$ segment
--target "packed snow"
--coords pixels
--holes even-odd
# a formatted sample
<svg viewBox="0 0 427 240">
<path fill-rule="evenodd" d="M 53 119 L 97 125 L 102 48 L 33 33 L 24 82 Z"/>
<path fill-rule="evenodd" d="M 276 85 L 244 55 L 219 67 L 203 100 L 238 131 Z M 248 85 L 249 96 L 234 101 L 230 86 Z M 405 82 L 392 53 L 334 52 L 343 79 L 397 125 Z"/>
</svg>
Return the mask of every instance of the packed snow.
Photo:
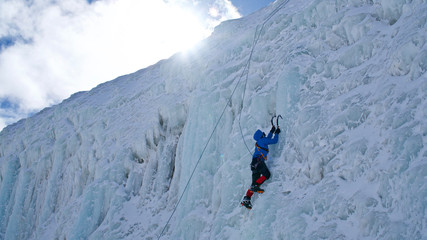
<svg viewBox="0 0 427 240">
<path fill-rule="evenodd" d="M 0 134 L 0 239 L 281 239 L 427 239 L 427 10 L 427 0 L 291 0 L 285 4 L 279 0 L 266 8 L 245 18 L 225 22 L 216 28 L 213 34 L 191 51 L 179 54 L 137 72 L 100 85 L 89 92 L 77 93 L 58 105 L 48 108 L 29 118 L 7 127 Z M 279 113 L 285 118 L 278 122 L 282 130 L 278 144 L 272 145 L 267 163 L 273 176 L 263 186 L 265 194 L 254 194 L 252 211 L 240 206 L 240 202 L 251 181 L 251 155 L 244 144 L 254 147 L 252 135 L 259 128 L 266 132 L 270 129 L 270 117 Z M 254 34 L 260 34 L 252 55 L 246 84 L 244 70 L 253 46 Z M 260 32 L 260 25 L 276 10 Z"/>
</svg>

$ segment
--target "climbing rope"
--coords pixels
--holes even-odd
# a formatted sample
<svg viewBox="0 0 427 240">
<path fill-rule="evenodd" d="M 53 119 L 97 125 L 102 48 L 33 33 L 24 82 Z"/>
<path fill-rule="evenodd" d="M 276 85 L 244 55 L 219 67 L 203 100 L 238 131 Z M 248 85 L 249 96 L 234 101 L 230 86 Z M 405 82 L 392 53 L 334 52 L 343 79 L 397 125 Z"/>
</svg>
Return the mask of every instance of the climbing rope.
<svg viewBox="0 0 427 240">
<path fill-rule="evenodd" d="M 249 74 L 250 64 L 255 47 L 257 44 L 264 28 L 266 23 L 282 8 L 289 2 L 289 0 L 285 0 L 276 8 L 271 12 L 263 22 L 261 26 L 258 31 L 259 24 L 257 27 L 254 35 L 254 39 L 252 44 L 252 48 L 246 65 L 241 75 L 237 84 L 238 85 L 245 72 L 246 72 L 246 76 L 245 81 L 243 94 L 242 99 L 242 111 L 245 97 L 246 88 L 248 80 Z M 239 114 L 239 127 L 242 138 L 245 145 L 250 155 L 254 155 L 253 154 L 249 148 L 244 137 L 244 136 L 241 125 L 241 114 Z"/>
<path fill-rule="evenodd" d="M 220 116 L 206 143 L 194 168 L 193 169 L 191 174 L 173 211 L 170 216 L 158 238 L 158 240 L 163 236 L 163 234 L 171 220 L 177 209 L 181 201 L 198 166 L 204 154 L 206 149 L 212 138 L 226 110 L 228 105 L 231 105 L 232 98 L 236 90 L 239 85 L 241 80 L 246 71 L 246 76 L 244 88 L 242 106 L 243 111 L 243 106 L 246 89 L 248 78 L 251 59 L 256 45 L 261 35 L 261 33 L 267 21 L 271 19 L 281 8 L 289 2 L 289 0 L 286 0 L 280 4 L 273 12 L 269 14 L 262 24 L 259 30 L 257 25 L 255 33 L 253 42 L 250 54 L 247 63 L 244 68 L 242 73 L 239 78 L 237 83 L 232 92 L 227 102 L 224 107 Z M 248 147 L 244 138 L 243 133 L 240 122 L 241 114 L 239 116 L 239 126 L 242 137 L 245 145 L 248 151 L 252 154 Z"/>
</svg>

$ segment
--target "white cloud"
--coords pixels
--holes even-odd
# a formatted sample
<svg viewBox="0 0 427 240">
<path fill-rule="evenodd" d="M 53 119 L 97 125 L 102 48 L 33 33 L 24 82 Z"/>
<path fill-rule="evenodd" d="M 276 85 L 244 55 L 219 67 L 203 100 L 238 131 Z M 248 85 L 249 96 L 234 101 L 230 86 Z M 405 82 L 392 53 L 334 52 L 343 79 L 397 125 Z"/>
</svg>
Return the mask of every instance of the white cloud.
<svg viewBox="0 0 427 240">
<path fill-rule="evenodd" d="M 145 67 L 188 47 L 208 36 L 215 26 L 224 20 L 240 17 L 239 13 L 229 0 L 209 0 L 205 1 L 181 0 L 164 1 L 160 0 L 141 1 L 137 0 L 102 0 L 89 4 L 83 0 L 64 0 L 60 1 L 40 0 L 36 1 L 14 0 L 5 0 L 0 2 L 0 37 L 12 36 L 16 41 L 14 45 L 0 51 L 0 99 L 9 99 L 19 106 L 16 110 L 18 115 L 26 114 L 58 102 L 75 92 L 90 89 L 101 83 Z M 211 17 L 209 9 L 216 8 L 217 15 Z"/>
</svg>

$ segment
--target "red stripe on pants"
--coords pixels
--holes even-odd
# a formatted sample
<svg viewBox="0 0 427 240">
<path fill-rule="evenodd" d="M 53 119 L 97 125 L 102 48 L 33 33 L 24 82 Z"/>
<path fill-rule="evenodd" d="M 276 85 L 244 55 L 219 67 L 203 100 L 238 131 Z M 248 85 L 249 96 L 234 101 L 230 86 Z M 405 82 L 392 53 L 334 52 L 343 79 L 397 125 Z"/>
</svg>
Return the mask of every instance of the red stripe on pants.
<svg viewBox="0 0 427 240">
<path fill-rule="evenodd" d="M 264 176 L 262 176 L 256 180 L 256 183 L 260 185 L 266 180 L 266 177 Z"/>
</svg>

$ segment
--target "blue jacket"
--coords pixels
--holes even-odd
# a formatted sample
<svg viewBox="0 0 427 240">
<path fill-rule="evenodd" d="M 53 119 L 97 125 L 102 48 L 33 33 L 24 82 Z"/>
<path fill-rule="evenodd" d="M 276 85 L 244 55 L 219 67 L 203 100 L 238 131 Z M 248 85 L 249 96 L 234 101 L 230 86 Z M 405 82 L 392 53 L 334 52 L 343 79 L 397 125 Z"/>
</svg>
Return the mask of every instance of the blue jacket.
<svg viewBox="0 0 427 240">
<path fill-rule="evenodd" d="M 255 150 L 253 156 L 253 158 L 260 157 L 258 156 L 263 156 L 262 159 L 265 160 L 267 159 L 268 149 L 268 145 L 272 144 L 276 144 L 278 141 L 278 134 L 275 134 L 274 138 L 272 137 L 273 135 L 274 134 L 270 132 L 266 137 L 263 137 L 264 133 L 261 130 L 257 130 L 254 135 L 253 137 L 256 142 Z"/>
</svg>

